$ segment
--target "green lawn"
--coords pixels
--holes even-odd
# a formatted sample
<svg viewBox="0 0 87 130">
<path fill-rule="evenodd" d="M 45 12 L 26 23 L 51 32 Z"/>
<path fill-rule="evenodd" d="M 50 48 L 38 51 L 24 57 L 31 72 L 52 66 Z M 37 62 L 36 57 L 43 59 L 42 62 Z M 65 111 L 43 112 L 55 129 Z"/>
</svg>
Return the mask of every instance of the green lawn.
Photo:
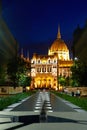
<svg viewBox="0 0 87 130">
<path fill-rule="evenodd" d="M 53 93 L 62 98 L 69 101 L 74 104 L 78 106 L 87 111 L 87 97 L 73 97 L 66 94 L 55 91 L 52 91 Z"/>
<path fill-rule="evenodd" d="M 1 97 L 0 100 L 0 110 L 2 110 L 6 108 L 8 106 L 14 103 L 16 103 L 25 98 L 26 98 L 31 95 L 35 93 L 35 91 L 28 91 L 30 92 L 19 93 L 21 94 L 10 95 L 5 97 Z"/>
</svg>

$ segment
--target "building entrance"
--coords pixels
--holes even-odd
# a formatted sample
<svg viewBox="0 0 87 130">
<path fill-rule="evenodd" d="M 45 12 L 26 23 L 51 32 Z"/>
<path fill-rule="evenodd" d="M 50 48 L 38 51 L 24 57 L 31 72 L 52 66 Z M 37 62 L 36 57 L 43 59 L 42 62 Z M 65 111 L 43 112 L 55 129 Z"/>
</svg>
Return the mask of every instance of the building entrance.
<svg viewBox="0 0 87 130">
<path fill-rule="evenodd" d="M 45 78 L 40 78 L 37 80 L 36 78 L 35 83 L 35 88 L 45 88 L 50 89 L 52 87 L 52 83 L 51 79 Z"/>
</svg>

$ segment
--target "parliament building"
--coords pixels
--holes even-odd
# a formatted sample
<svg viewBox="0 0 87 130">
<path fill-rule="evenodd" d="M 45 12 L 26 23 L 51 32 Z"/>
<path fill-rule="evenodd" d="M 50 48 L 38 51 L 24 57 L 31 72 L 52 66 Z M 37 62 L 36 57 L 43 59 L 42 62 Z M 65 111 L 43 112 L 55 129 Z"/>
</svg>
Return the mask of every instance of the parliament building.
<svg viewBox="0 0 87 130">
<path fill-rule="evenodd" d="M 58 76 L 64 76 L 66 77 L 71 75 L 70 67 L 73 65 L 73 61 L 70 59 L 69 50 L 67 46 L 64 41 L 64 40 L 61 39 L 60 29 L 58 26 L 58 32 L 57 37 L 54 41 L 51 46 L 48 50 L 48 54 L 46 55 L 39 55 L 35 53 L 34 53 L 32 58 L 31 61 L 31 75 L 32 79 L 31 84 L 31 88 L 42 88 L 55 89 L 55 90 L 59 89 Z"/>
</svg>

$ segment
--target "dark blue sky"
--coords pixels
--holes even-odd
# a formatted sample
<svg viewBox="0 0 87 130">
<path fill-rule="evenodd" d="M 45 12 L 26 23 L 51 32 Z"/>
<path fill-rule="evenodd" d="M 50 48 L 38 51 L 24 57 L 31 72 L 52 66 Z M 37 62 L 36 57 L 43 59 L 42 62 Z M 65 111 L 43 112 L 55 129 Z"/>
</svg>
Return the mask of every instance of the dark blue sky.
<svg viewBox="0 0 87 130">
<path fill-rule="evenodd" d="M 2 15 L 4 19 L 12 33 L 15 38 L 19 43 L 20 48 L 21 47 L 24 47 L 25 51 L 28 48 L 31 56 L 33 52 L 42 53 L 46 53 L 48 48 L 56 38 L 57 34 L 58 26 L 59 23 L 60 25 L 62 39 L 67 42 L 67 41 L 72 40 L 72 34 L 78 24 L 82 27 L 83 27 L 87 18 L 87 0 L 2 0 Z M 66 43 L 69 45 L 71 42 Z"/>
</svg>

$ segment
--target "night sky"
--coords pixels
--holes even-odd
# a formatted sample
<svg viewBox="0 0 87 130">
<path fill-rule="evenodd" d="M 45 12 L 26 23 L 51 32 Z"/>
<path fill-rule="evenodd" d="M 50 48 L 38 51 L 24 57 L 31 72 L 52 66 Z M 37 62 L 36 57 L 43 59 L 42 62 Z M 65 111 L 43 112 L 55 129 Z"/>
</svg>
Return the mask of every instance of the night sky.
<svg viewBox="0 0 87 130">
<path fill-rule="evenodd" d="M 80 27 L 83 27 L 85 24 L 85 22 L 87 18 L 87 0 L 2 0 L 2 16 L 3 18 L 10 30 L 13 35 L 18 42 L 20 48 L 23 47 L 25 51 L 26 50 L 29 50 L 30 54 L 31 57 L 34 52 L 41 54 L 46 54 L 48 49 L 54 40 L 56 39 L 57 35 L 58 27 L 58 23 L 60 26 L 61 34 L 62 38 L 66 43 L 69 47 L 71 47 L 71 43 L 73 36 L 73 32 L 79 23 Z"/>
</svg>

